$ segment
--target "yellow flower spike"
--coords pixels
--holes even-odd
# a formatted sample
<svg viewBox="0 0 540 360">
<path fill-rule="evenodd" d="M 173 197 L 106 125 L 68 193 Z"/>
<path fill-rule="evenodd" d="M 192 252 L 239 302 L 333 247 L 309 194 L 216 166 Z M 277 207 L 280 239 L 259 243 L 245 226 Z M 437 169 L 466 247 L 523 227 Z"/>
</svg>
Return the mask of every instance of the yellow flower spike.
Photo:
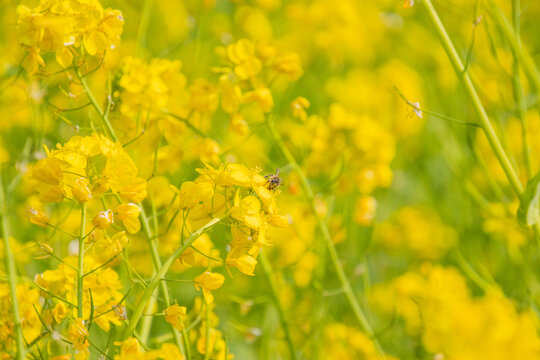
<svg viewBox="0 0 540 360">
<path fill-rule="evenodd" d="M 194 279 L 195 287 L 198 290 L 202 289 L 203 295 L 208 305 L 209 304 L 213 303 L 214 298 L 210 290 L 215 290 L 219 288 L 223 285 L 225 279 L 224 276 L 218 273 L 213 273 L 208 270 L 203 273 Z"/>
<path fill-rule="evenodd" d="M 92 223 L 95 228 L 102 230 L 107 229 L 113 222 L 113 211 L 109 209 L 109 210 L 99 212 L 93 219 Z"/>
<path fill-rule="evenodd" d="M 176 330 L 180 331 L 184 330 L 185 326 L 184 324 L 186 317 L 186 311 L 187 311 L 186 307 L 174 304 L 163 311 L 165 320 L 173 326 Z"/>
<path fill-rule="evenodd" d="M 91 55 L 102 54 L 106 50 L 113 49 L 118 41 L 123 27 L 123 18 L 119 10 L 104 9 L 98 1 L 49 1 L 41 0 L 39 5 L 33 9 L 21 5 L 17 9 L 19 16 L 17 26 L 20 42 L 28 48 L 29 53 L 23 66 L 31 73 L 38 71 L 40 66 L 46 65 L 39 54 L 40 50 L 55 53 L 57 62 L 63 67 L 71 66 L 73 55 L 72 49 L 77 49 L 84 45 L 87 54 Z"/>
<path fill-rule="evenodd" d="M 75 199 L 80 203 L 87 202 L 91 199 L 92 199 L 92 195 L 90 190 L 88 186 L 89 184 L 89 180 L 81 177 L 75 181 L 74 185 L 72 189 L 72 193 Z"/>
<path fill-rule="evenodd" d="M 273 97 L 271 92 L 269 88 L 263 87 L 258 88 L 249 92 L 244 95 L 244 103 L 257 103 L 261 110 L 266 113 L 271 111 L 274 105 Z"/>
<path fill-rule="evenodd" d="M 28 207 L 26 210 L 26 214 L 30 222 L 41 227 L 46 227 L 48 223 L 49 220 L 45 213 L 32 207 Z"/>
<path fill-rule="evenodd" d="M 137 204 L 131 203 L 126 204 L 121 204 L 116 207 L 115 212 L 116 218 L 120 221 L 122 221 L 128 233 L 132 234 L 136 233 L 140 230 L 141 226 L 140 222 L 139 217 L 141 210 Z"/>
<path fill-rule="evenodd" d="M 293 116 L 305 122 L 307 118 L 307 114 L 306 110 L 310 107 L 310 102 L 305 98 L 301 96 L 296 98 L 291 102 L 291 108 Z"/>
</svg>

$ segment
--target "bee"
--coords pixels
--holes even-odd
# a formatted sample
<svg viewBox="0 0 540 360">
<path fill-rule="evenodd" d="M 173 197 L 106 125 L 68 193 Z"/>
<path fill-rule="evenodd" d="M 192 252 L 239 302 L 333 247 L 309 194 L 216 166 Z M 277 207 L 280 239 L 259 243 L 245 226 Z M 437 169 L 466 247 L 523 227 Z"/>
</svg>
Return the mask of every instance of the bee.
<svg viewBox="0 0 540 360">
<path fill-rule="evenodd" d="M 277 168 L 274 174 L 268 174 L 263 177 L 268 180 L 265 184 L 265 185 L 269 191 L 270 190 L 275 191 L 283 182 L 283 181 L 279 176 L 280 172 L 280 168 Z"/>
</svg>

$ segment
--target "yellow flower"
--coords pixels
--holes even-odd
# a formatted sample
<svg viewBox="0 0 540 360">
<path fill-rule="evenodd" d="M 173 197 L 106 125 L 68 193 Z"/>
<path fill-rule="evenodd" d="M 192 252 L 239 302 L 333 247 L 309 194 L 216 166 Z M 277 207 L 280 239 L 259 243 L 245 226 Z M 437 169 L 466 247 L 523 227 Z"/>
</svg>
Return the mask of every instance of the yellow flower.
<svg viewBox="0 0 540 360">
<path fill-rule="evenodd" d="M 216 185 L 221 187 L 226 186 L 231 186 L 235 185 L 240 186 L 247 187 L 251 186 L 253 179 L 253 175 L 244 165 L 234 164 L 220 165 L 219 169 L 216 169 L 206 163 L 206 169 L 197 169 L 198 172 L 206 177 L 210 181 Z"/>
<path fill-rule="evenodd" d="M 87 349 L 90 343 L 87 340 L 89 334 L 88 330 L 84 324 L 83 319 L 79 318 L 75 318 L 71 323 L 68 330 L 69 338 L 72 343 L 75 350 L 79 351 L 83 351 Z"/>
<path fill-rule="evenodd" d="M 203 273 L 194 279 L 196 290 L 202 289 L 204 297 L 208 305 L 213 302 L 214 298 L 210 290 L 215 290 L 219 288 L 223 285 L 225 279 L 224 276 L 218 273 L 213 273 L 208 270 Z"/>
<path fill-rule="evenodd" d="M 51 185 L 59 185 L 63 178 L 63 173 L 58 159 L 47 157 L 36 164 L 32 171 L 32 178 L 37 181 L 43 183 Z"/>
<path fill-rule="evenodd" d="M 295 80 L 299 78 L 303 74 L 303 70 L 300 64 L 300 59 L 297 53 L 291 52 L 286 52 L 277 56 L 274 63 L 274 69 L 278 72 L 287 75 L 291 80 Z"/>
<path fill-rule="evenodd" d="M 29 55 L 23 65 L 30 73 L 36 72 L 45 63 L 39 54 L 41 50 L 55 53 L 57 62 L 63 67 L 71 66 L 73 57 L 73 49 L 80 48 L 83 44 L 87 54 L 92 56 L 114 48 L 119 40 L 123 25 L 123 19 L 120 10 L 104 9 L 98 1 L 73 1 L 67 2 L 59 1 L 41 0 L 38 6 L 32 9 L 26 6 L 18 6 L 17 11 L 19 16 L 17 24 L 18 33 L 21 43 L 29 50 Z"/>
<path fill-rule="evenodd" d="M 255 56 L 255 48 L 252 42 L 247 39 L 240 39 L 235 43 L 231 44 L 227 47 L 226 52 L 229 60 L 235 65 L 234 72 L 241 80 L 245 80 L 255 76 L 259 73 L 262 67 L 262 62 Z"/>
<path fill-rule="evenodd" d="M 212 197 L 214 192 L 213 187 L 210 183 L 206 182 L 200 182 L 196 183 L 191 181 L 183 182 L 179 190 L 171 184 L 170 187 L 178 194 L 179 204 L 180 208 L 185 209 L 190 209 L 196 206 L 201 203 L 209 201 Z"/>
<path fill-rule="evenodd" d="M 131 203 L 126 204 L 121 204 L 116 207 L 115 211 L 116 219 L 122 221 L 128 233 L 132 234 L 136 233 L 140 230 L 141 226 L 140 222 L 139 217 L 141 210 L 137 204 Z"/>
<path fill-rule="evenodd" d="M 128 355 L 140 354 L 142 352 L 139 344 L 138 340 L 132 337 L 130 337 L 123 341 L 118 341 L 113 344 L 120 347 L 120 351 L 119 358 L 123 358 L 127 356 Z"/>
<path fill-rule="evenodd" d="M 355 222 L 363 226 L 369 226 L 373 221 L 375 217 L 377 206 L 377 202 L 375 198 L 369 195 L 365 195 L 358 198 L 356 202 L 355 214 L 354 215 Z"/>
<path fill-rule="evenodd" d="M 174 304 L 163 311 L 164 315 L 166 321 L 172 325 L 176 330 L 180 331 L 185 328 L 184 322 L 186 317 L 186 307 Z"/>
<path fill-rule="evenodd" d="M 69 313 L 68 309 L 67 308 L 63 302 L 58 302 L 52 311 L 52 314 L 53 318 L 56 323 L 60 323 Z"/>
<path fill-rule="evenodd" d="M 232 248 L 227 257 L 226 261 L 226 265 L 232 267 L 236 267 L 241 272 L 247 275 L 253 276 L 257 261 L 253 256 L 247 254 L 243 254 L 235 258 L 236 253 L 240 252 L 244 252 L 244 248 L 240 246 L 235 248 Z"/>
<path fill-rule="evenodd" d="M 93 219 L 92 223 L 94 227 L 98 229 L 103 230 L 109 227 L 113 222 L 113 211 L 109 209 L 109 210 L 99 212 Z"/>
<path fill-rule="evenodd" d="M 45 213 L 32 207 L 30 207 L 26 209 L 26 213 L 30 222 L 41 227 L 46 227 L 48 223 L 49 220 Z"/>
<path fill-rule="evenodd" d="M 127 245 L 129 241 L 128 237 L 126 236 L 125 231 L 120 231 L 111 237 L 107 236 L 101 239 L 96 242 L 96 249 L 100 254 L 104 255 L 109 258 L 116 255 L 122 251 Z"/>
<path fill-rule="evenodd" d="M 249 103 L 255 102 L 260 108 L 263 112 L 270 112 L 274 105 L 274 103 L 271 91 L 265 87 L 259 87 L 254 90 L 249 92 L 244 95 L 244 102 Z"/>
<path fill-rule="evenodd" d="M 310 102 L 305 98 L 300 96 L 300 97 L 295 98 L 291 103 L 291 108 L 293 116 L 302 120 L 302 121 L 306 121 L 307 117 L 307 113 L 306 111 L 310 106 Z"/>
<path fill-rule="evenodd" d="M 257 229 L 261 226 L 262 218 L 261 220 L 260 209 L 261 211 L 260 201 L 254 196 L 248 196 L 240 200 L 240 190 L 237 190 L 234 200 L 234 206 L 231 213 L 232 217 L 243 222 L 249 227 L 253 229 Z"/>
<path fill-rule="evenodd" d="M 90 190 L 88 186 L 89 184 L 89 180 L 85 178 L 80 178 L 76 180 L 72 189 L 72 193 L 75 199 L 76 200 L 81 203 L 89 201 L 92 197 L 91 191 Z"/>
</svg>

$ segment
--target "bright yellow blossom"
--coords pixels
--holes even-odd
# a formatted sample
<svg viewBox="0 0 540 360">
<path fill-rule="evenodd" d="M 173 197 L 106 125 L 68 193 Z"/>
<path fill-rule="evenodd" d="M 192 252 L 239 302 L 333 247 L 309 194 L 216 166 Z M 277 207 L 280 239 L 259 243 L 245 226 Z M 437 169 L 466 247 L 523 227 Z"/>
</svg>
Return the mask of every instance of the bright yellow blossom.
<svg viewBox="0 0 540 360">
<path fill-rule="evenodd" d="M 224 276 L 218 273 L 214 273 L 210 271 L 205 271 L 194 279 L 196 290 L 202 289 L 205 300 L 207 304 L 213 303 L 214 299 L 213 294 L 212 296 L 211 290 L 215 290 L 219 288 L 223 285 L 225 279 Z"/>
</svg>

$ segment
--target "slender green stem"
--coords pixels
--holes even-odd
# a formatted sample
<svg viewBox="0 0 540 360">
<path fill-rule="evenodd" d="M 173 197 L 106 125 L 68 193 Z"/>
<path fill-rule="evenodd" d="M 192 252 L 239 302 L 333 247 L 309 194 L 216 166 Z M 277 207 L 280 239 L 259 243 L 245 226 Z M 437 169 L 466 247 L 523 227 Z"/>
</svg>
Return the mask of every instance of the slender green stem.
<svg viewBox="0 0 540 360">
<path fill-rule="evenodd" d="M 154 271 L 157 272 L 162 266 L 161 260 L 158 252 L 156 243 L 150 229 L 150 225 L 143 206 L 140 203 L 141 212 L 140 216 L 143 230 L 145 233 L 150 250 Z M 153 317 L 148 317 L 143 320 L 143 326 L 141 332 L 142 339 L 146 342 L 152 322 Z M 165 282 L 160 282 L 160 290 L 163 297 L 166 307 L 170 307 L 170 297 L 167 285 Z M 171 325 L 171 329 L 177 345 L 181 350 L 184 347 L 177 330 Z M 189 341 L 186 334 L 183 333 L 184 343 Z M 156 302 L 151 299 L 149 304 L 153 304 Z M 148 308 L 151 310 L 153 306 Z"/>
<path fill-rule="evenodd" d="M 196 231 L 187 239 L 183 245 L 176 249 L 174 253 L 168 258 L 153 277 L 138 303 L 131 317 L 129 324 L 124 332 L 123 338 L 125 339 L 132 335 L 143 313 L 145 305 L 162 279 L 163 279 L 174 262 L 182 255 L 185 250 L 189 248 L 194 241 L 209 230 L 216 224 L 220 222 L 224 218 L 214 218 Z"/>
<path fill-rule="evenodd" d="M 262 267 L 263 272 L 270 286 L 274 303 L 278 311 L 279 319 L 283 330 L 285 334 L 285 336 L 291 357 L 291 359 L 298 359 L 295 348 L 287 321 L 286 322 L 285 312 L 281 303 L 279 295 L 278 287 L 273 276 L 273 270 L 267 258 L 265 253 L 261 250 L 259 257 Z"/>
<path fill-rule="evenodd" d="M 523 161 L 524 159 L 525 166 L 527 173 L 527 178 L 529 178 L 533 175 L 532 170 L 531 150 L 529 140 L 528 123 L 526 117 L 526 106 L 524 98 L 524 93 L 520 77 L 520 64 L 517 52 L 513 52 L 514 59 L 513 66 L 513 72 L 512 79 L 514 91 L 514 96 L 516 103 L 518 117 L 521 123 L 522 135 Z M 521 49 L 520 30 L 520 18 L 519 14 L 520 10 L 520 0 L 512 0 L 512 5 L 513 23 L 514 31 L 518 45 Z"/>
<path fill-rule="evenodd" d="M 457 76 L 460 80 L 466 91 L 479 118 L 480 123 L 485 134 L 518 199 L 522 199 L 524 188 L 492 125 L 485 109 L 482 104 L 474 85 L 468 72 L 464 68 L 463 64 L 447 32 L 430 0 L 422 0 L 431 21 L 436 29 L 438 35 Z M 540 75 L 534 63 L 527 53 L 522 51 L 510 25 L 499 7 L 492 0 L 488 0 L 490 4 L 490 7 L 512 46 L 513 49 L 523 65 L 525 71 L 529 76 L 531 81 L 537 90 L 540 90 Z M 537 240 L 539 240 L 540 232 L 540 223 L 536 223 L 533 228 Z"/>
<path fill-rule="evenodd" d="M 110 122 L 108 116 L 108 109 L 105 113 L 96 100 L 87 83 L 85 78 L 81 74 L 77 65 L 74 59 L 74 66 L 73 64 L 74 71 L 92 105 L 96 111 L 105 123 L 110 134 L 113 140 L 117 143 L 118 139 Z M 110 93 L 109 96 L 113 96 Z"/>
<path fill-rule="evenodd" d="M 536 93 L 540 91 L 540 73 L 533 59 L 529 53 L 523 49 L 519 40 L 518 36 L 515 32 L 511 24 L 506 17 L 501 9 L 494 0 L 488 0 L 488 5 L 487 7 L 496 23 L 499 25 L 509 44 L 512 50 L 516 55 L 522 65 L 523 69 L 529 80 Z M 426 3 L 431 1 L 429 0 L 425 0 Z"/>
<path fill-rule="evenodd" d="M 206 319 L 205 324 L 205 353 L 204 360 L 209 360 L 210 356 L 210 308 L 208 303 L 205 299 L 205 315 Z"/>
<path fill-rule="evenodd" d="M 81 204 L 81 216 L 80 233 L 78 245 L 79 245 L 78 254 L 77 282 L 77 314 L 78 318 L 83 318 L 83 280 L 85 275 L 84 272 L 84 239 L 85 231 L 86 217 L 87 203 L 85 202 Z"/>
<path fill-rule="evenodd" d="M 147 38 L 147 32 L 151 14 L 151 10 L 153 6 L 154 0 L 145 0 L 141 14 L 137 35 L 136 46 L 136 55 L 141 57 L 141 49 L 145 47 Z"/>
<path fill-rule="evenodd" d="M 317 221 L 318 226 L 326 246 L 333 266 L 336 272 L 341 285 L 343 289 L 347 300 L 353 312 L 355 317 L 365 332 L 372 340 L 379 354 L 383 357 L 385 357 L 383 349 L 376 338 L 374 332 L 365 315 L 352 289 L 352 287 L 345 273 L 332 239 L 326 223 L 317 213 L 314 195 L 311 187 L 306 176 L 283 141 L 274 123 L 273 119 L 268 119 L 267 124 L 274 140 L 289 163 L 291 167 L 295 170 L 298 176 L 305 195 L 309 203 L 311 209 Z"/>
<path fill-rule="evenodd" d="M 458 78 L 459 78 L 466 91 L 479 118 L 480 124 L 488 140 L 516 195 L 521 198 L 523 190 L 523 186 L 518 176 L 499 139 L 476 90 L 469 73 L 465 69 L 456 49 L 430 0 L 423 0 L 423 4 L 436 31 Z"/>
<path fill-rule="evenodd" d="M 22 330 L 16 287 L 16 273 L 15 258 L 11 250 L 9 240 L 11 236 L 11 233 L 8 215 L 10 213 L 8 209 L 6 195 L 4 189 L 2 173 L 0 170 L 0 208 L 2 219 L 2 234 L 4 249 L 4 260 L 8 279 L 8 284 L 10 292 L 11 308 L 13 316 L 15 338 L 16 344 L 16 353 L 15 357 L 17 360 L 21 360 L 25 357 L 24 340 Z"/>
</svg>

